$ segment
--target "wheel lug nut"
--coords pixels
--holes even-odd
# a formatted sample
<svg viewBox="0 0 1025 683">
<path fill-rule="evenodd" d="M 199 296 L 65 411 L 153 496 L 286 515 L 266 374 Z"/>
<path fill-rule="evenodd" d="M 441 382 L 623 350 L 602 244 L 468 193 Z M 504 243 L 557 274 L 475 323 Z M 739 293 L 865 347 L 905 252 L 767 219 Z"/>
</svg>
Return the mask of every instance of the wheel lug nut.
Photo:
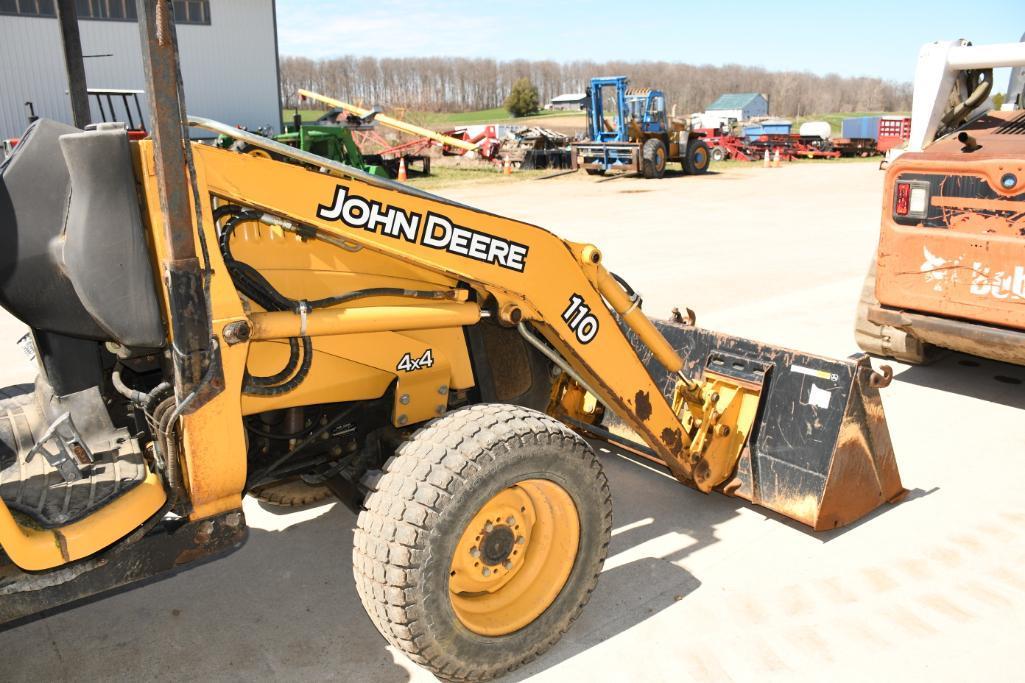
<svg viewBox="0 0 1025 683">
<path fill-rule="evenodd" d="M 507 525 L 511 526 L 515 525 L 515 519 L 513 516 L 509 516 L 506 520 Z"/>
<path fill-rule="evenodd" d="M 518 536 L 516 540 L 516 543 L 520 545 L 524 544 L 526 540 L 524 536 Z"/>
<path fill-rule="evenodd" d="M 491 572 L 491 569 L 485 566 L 482 570 L 482 574 L 485 578 L 486 577 L 490 576 Z"/>
<path fill-rule="evenodd" d="M 508 570 L 511 570 L 513 565 L 511 561 L 507 560 L 503 562 L 503 567 Z"/>
<path fill-rule="evenodd" d="M 478 557 L 480 554 L 478 547 L 474 546 L 470 548 L 470 555 L 474 557 Z"/>
<path fill-rule="evenodd" d="M 487 532 L 491 532 L 494 528 L 492 523 L 488 522 L 485 526 L 485 531 Z"/>
</svg>

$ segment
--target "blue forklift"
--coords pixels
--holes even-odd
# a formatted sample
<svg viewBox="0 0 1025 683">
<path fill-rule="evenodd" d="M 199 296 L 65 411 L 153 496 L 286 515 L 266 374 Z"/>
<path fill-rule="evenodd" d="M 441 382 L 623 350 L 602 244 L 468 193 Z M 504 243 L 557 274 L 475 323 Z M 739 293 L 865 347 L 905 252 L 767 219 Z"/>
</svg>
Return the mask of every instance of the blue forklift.
<svg viewBox="0 0 1025 683">
<path fill-rule="evenodd" d="M 667 117 L 664 92 L 648 88 L 629 88 L 627 76 L 593 78 L 587 90 L 586 108 L 589 140 L 571 144 L 573 169 L 583 168 L 589 175 L 601 175 L 610 171 L 638 172 L 646 178 L 662 178 L 668 161 L 680 162 L 686 174 L 701 174 L 707 172 L 711 159 L 709 149 L 701 134 L 692 132 L 688 123 Z"/>
</svg>

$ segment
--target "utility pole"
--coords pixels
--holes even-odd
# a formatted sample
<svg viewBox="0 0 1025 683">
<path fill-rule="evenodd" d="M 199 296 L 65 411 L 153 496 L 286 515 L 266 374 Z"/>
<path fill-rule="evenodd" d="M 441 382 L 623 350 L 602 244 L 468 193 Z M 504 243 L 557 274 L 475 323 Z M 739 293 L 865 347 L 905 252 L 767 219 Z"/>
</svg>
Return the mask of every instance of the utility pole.
<svg viewBox="0 0 1025 683">
<path fill-rule="evenodd" d="M 87 88 L 75 0 L 55 0 L 62 41 L 73 121 L 75 127 L 83 129 L 91 122 Z"/>
</svg>

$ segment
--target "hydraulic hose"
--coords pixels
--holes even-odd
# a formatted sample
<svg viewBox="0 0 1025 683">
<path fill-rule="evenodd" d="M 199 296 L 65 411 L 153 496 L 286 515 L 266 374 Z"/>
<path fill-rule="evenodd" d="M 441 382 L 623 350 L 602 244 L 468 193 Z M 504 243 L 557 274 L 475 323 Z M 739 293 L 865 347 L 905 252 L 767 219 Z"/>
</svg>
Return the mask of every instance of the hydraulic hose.
<svg viewBox="0 0 1025 683">
<path fill-rule="evenodd" d="M 364 298 L 390 296 L 432 300 L 455 299 L 456 293 L 450 290 L 412 290 L 385 287 L 369 288 L 309 301 L 291 299 L 278 292 L 262 274 L 250 265 L 235 259 L 230 245 L 235 229 L 243 222 L 260 222 L 266 216 L 261 212 L 245 209 L 237 205 L 224 205 L 214 211 L 215 224 L 228 216 L 219 236 L 219 246 L 230 275 L 237 288 L 247 297 L 267 311 L 291 311 L 296 313 L 334 306 Z M 313 357 L 313 347 L 309 336 L 289 339 L 289 357 L 285 366 L 278 372 L 268 376 L 254 376 L 246 373 L 243 385 L 243 392 L 250 395 L 271 396 L 280 395 L 291 391 L 305 380 L 310 370 Z"/>
<path fill-rule="evenodd" d="M 111 377 L 113 386 L 117 392 L 133 403 L 139 405 L 144 405 L 149 395 L 141 391 L 128 387 L 124 382 L 121 376 L 121 366 L 117 365 L 113 371 Z"/>
</svg>

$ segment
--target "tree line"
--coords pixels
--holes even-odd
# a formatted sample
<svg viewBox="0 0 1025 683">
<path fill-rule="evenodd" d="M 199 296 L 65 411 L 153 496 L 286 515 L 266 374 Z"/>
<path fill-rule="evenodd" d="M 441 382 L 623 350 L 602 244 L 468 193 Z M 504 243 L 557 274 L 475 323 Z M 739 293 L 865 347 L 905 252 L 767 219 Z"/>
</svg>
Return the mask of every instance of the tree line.
<svg viewBox="0 0 1025 683">
<path fill-rule="evenodd" d="M 912 84 L 867 77 L 843 77 L 835 74 L 819 75 L 806 72 L 770 71 L 760 67 L 731 64 L 720 66 L 663 62 L 585 61 L 568 62 L 437 57 L 386 58 L 349 56 L 320 60 L 285 55 L 280 60 L 282 99 L 289 108 L 297 104 L 296 89 L 304 88 L 367 106 L 379 105 L 387 109 L 401 107 L 424 111 L 463 111 L 501 107 L 516 80 L 526 77 L 538 90 L 542 104 L 563 93 L 581 92 L 593 76 L 627 75 L 634 87 L 656 87 L 665 91 L 669 102 L 682 115 L 703 110 L 724 92 L 758 92 L 768 95 L 771 116 L 795 116 L 835 112 L 911 110 Z"/>
</svg>

